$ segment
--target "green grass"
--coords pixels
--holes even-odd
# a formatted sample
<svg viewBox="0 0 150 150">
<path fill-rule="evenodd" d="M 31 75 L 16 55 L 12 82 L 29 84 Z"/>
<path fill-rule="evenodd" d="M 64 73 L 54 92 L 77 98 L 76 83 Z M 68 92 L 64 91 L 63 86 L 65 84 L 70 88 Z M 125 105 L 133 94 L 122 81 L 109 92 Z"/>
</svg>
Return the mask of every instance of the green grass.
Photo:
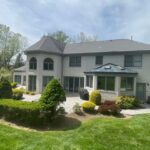
<svg viewBox="0 0 150 150">
<path fill-rule="evenodd" d="M 150 115 L 140 115 L 129 119 L 109 118 L 99 118 L 90 120 L 85 122 L 78 128 L 72 130 L 62 131 L 46 131 L 40 132 L 42 131 L 36 132 L 26 131 L 9 127 L 5 125 L 0 125 L 0 150 L 150 150 Z"/>
</svg>

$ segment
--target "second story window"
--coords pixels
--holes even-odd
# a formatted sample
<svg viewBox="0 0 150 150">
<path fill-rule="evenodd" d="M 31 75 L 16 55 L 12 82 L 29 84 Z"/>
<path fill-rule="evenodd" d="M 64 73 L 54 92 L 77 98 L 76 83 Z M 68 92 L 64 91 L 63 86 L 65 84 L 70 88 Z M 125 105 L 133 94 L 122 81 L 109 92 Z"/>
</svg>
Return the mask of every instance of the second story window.
<svg viewBox="0 0 150 150">
<path fill-rule="evenodd" d="M 125 55 L 125 67 L 142 67 L 142 55 Z"/>
<path fill-rule="evenodd" d="M 80 67 L 81 65 L 81 56 L 70 56 L 69 61 L 69 66 L 74 67 Z"/>
<path fill-rule="evenodd" d="M 32 57 L 29 62 L 29 69 L 31 69 L 36 70 L 37 68 L 37 61 L 35 57 Z"/>
<path fill-rule="evenodd" d="M 43 69 L 46 70 L 53 70 L 54 66 L 53 68 L 53 60 L 50 58 L 46 58 L 44 61 L 43 65 Z"/>
<path fill-rule="evenodd" d="M 95 64 L 98 65 L 102 65 L 103 63 L 103 56 L 96 56 L 96 59 Z"/>
</svg>

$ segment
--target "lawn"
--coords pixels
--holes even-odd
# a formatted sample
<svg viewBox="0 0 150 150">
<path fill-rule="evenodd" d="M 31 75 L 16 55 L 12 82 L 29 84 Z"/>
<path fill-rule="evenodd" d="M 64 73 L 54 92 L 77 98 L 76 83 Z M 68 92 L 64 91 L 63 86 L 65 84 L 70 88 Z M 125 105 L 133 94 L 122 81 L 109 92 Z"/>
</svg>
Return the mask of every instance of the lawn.
<svg viewBox="0 0 150 150">
<path fill-rule="evenodd" d="M 109 117 L 103 118 L 97 118 L 83 122 L 78 128 L 70 130 L 62 131 L 39 131 L 35 132 L 12 128 L 5 125 L 0 124 L 0 150 L 52 150 L 108 150 L 150 150 L 150 115 L 139 115 L 128 119 L 114 118 Z"/>
</svg>

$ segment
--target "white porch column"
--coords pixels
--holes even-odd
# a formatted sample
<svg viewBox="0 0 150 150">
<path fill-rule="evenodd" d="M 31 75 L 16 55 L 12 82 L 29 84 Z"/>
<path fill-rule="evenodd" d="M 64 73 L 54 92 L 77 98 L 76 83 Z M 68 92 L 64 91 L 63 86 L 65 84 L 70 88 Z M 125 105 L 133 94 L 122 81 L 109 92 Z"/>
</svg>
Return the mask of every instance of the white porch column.
<svg viewBox="0 0 150 150">
<path fill-rule="evenodd" d="M 24 77 L 23 73 L 21 73 L 21 85 L 23 85 L 23 81 Z"/>
<path fill-rule="evenodd" d="M 120 76 L 116 76 L 115 79 L 115 92 L 117 95 L 118 97 L 120 95 L 121 81 L 121 77 Z"/>
<path fill-rule="evenodd" d="M 84 75 L 84 89 L 86 86 L 86 75 Z"/>
<path fill-rule="evenodd" d="M 136 96 L 136 77 L 134 77 L 134 82 L 133 86 L 135 86 L 133 88 L 134 96 Z"/>
<path fill-rule="evenodd" d="M 97 76 L 95 75 L 93 75 L 93 89 L 96 90 L 97 88 Z"/>
</svg>

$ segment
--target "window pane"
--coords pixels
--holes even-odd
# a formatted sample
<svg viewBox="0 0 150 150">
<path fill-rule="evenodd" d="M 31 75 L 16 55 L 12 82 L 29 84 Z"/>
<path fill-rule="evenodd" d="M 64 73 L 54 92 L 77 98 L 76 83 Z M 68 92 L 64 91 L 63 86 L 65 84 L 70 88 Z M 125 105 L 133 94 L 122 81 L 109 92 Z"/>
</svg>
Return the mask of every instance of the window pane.
<svg viewBox="0 0 150 150">
<path fill-rule="evenodd" d="M 131 55 L 126 55 L 125 58 L 125 67 L 141 67 L 142 65 L 142 56 L 140 55 L 133 55 L 135 56 Z"/>
<path fill-rule="evenodd" d="M 69 90 L 69 78 L 68 77 L 64 77 L 64 90 Z"/>
<path fill-rule="evenodd" d="M 48 83 L 49 81 L 53 79 L 53 76 L 43 76 L 43 87 L 45 87 Z"/>
<path fill-rule="evenodd" d="M 96 65 L 102 65 L 103 63 L 103 56 L 96 56 Z"/>
<path fill-rule="evenodd" d="M 122 77 L 121 80 L 121 89 L 125 89 L 123 90 L 127 91 L 130 90 L 128 91 L 133 90 L 134 78 L 130 77 Z"/>
<path fill-rule="evenodd" d="M 133 78 L 127 78 L 127 82 L 126 89 L 129 90 L 133 90 Z"/>
<path fill-rule="evenodd" d="M 69 59 L 69 65 L 72 66 L 81 66 L 81 56 L 70 56 Z"/>
<path fill-rule="evenodd" d="M 121 89 L 125 89 L 126 87 L 126 79 L 127 78 L 123 77 L 121 79 Z"/>
<path fill-rule="evenodd" d="M 19 75 L 15 75 L 15 82 L 19 84 L 21 84 L 21 76 Z"/>
<path fill-rule="evenodd" d="M 93 76 L 86 76 L 86 85 L 87 87 L 91 87 L 92 89 L 93 85 Z"/>
<path fill-rule="evenodd" d="M 52 59 L 51 58 L 47 58 L 44 60 L 43 69 L 46 70 L 53 70 L 53 66 L 54 64 Z"/>
<path fill-rule="evenodd" d="M 32 75 L 30 75 L 29 78 L 29 91 L 36 91 L 36 76 Z"/>
<path fill-rule="evenodd" d="M 83 88 L 84 86 L 84 77 L 81 77 L 80 80 L 80 88 Z"/>
<path fill-rule="evenodd" d="M 105 77 L 100 77 L 100 75 L 97 79 L 97 88 L 101 90 L 101 89 L 105 90 Z"/>
<path fill-rule="evenodd" d="M 141 67 L 142 65 L 142 56 L 140 55 L 135 56 L 133 57 L 134 61 L 133 66 L 137 67 Z"/>
<path fill-rule="evenodd" d="M 132 55 L 126 55 L 125 58 L 125 67 L 132 67 L 133 65 L 133 59 Z"/>
<path fill-rule="evenodd" d="M 114 91 L 115 87 L 115 78 L 113 77 L 107 77 L 107 90 Z"/>
<path fill-rule="evenodd" d="M 30 59 L 29 64 L 29 69 L 37 69 L 37 62 L 36 57 L 35 59 L 34 57 Z"/>
</svg>

